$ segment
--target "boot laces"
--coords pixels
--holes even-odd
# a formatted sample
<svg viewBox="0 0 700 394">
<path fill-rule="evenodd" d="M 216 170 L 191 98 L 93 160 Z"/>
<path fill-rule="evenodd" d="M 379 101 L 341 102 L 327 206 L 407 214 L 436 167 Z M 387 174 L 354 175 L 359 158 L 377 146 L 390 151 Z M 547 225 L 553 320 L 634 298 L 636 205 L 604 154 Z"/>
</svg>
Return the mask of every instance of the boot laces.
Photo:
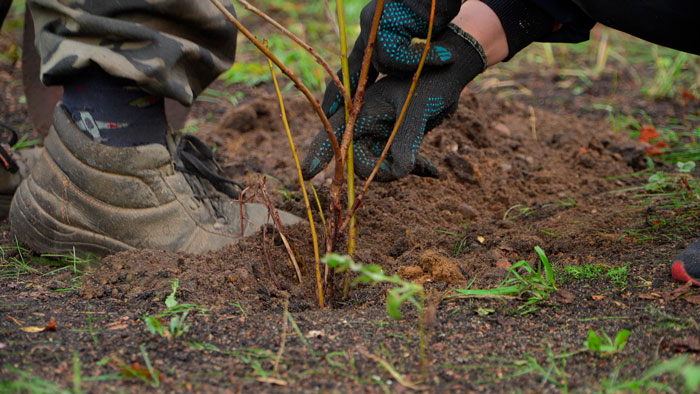
<svg viewBox="0 0 700 394">
<path fill-rule="evenodd" d="M 221 175 L 222 169 L 215 160 L 212 150 L 201 140 L 191 135 L 183 135 L 175 153 L 175 169 L 184 174 L 185 178 L 193 192 L 194 197 L 201 202 L 208 203 L 217 218 L 227 220 L 224 214 L 223 204 L 226 200 L 222 198 L 221 193 L 233 199 L 239 199 L 239 191 L 244 189 L 243 185 Z M 207 184 L 211 185 L 218 193 L 214 192 Z"/>
</svg>

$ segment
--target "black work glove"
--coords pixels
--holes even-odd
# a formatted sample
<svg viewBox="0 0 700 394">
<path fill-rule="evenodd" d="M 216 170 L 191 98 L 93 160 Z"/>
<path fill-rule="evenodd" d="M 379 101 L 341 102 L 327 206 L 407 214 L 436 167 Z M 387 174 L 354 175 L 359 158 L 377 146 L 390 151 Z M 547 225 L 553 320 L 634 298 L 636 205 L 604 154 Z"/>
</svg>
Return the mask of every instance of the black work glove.
<svg viewBox="0 0 700 394">
<path fill-rule="evenodd" d="M 400 74 L 411 74 L 415 72 L 422 56 L 423 45 L 412 45 L 412 38 L 426 38 L 428 33 L 431 4 L 431 0 L 385 0 L 371 65 L 368 76 L 368 84 L 373 83 L 380 73 L 395 75 Z M 348 57 L 351 91 L 349 95 L 353 95 L 357 87 L 365 51 L 367 45 L 376 8 L 377 0 L 372 0 L 363 9 L 361 15 L 361 33 Z M 437 0 L 433 31 L 435 35 L 441 33 L 458 13 L 463 0 Z M 328 85 L 323 99 L 322 108 L 328 117 L 344 106 L 344 98 L 332 80 Z M 426 65 L 434 66 L 452 63 L 452 55 L 448 49 L 439 45 L 433 45 L 426 60 Z M 343 80 L 341 69 L 337 75 Z"/>
<path fill-rule="evenodd" d="M 436 43 L 450 50 L 453 55 L 452 64 L 424 69 L 407 113 L 386 159 L 380 168 L 376 181 L 392 181 L 412 174 L 437 178 L 439 174 L 434 165 L 418 154 L 425 133 L 440 124 L 446 116 L 454 112 L 461 92 L 468 82 L 485 69 L 487 62 L 482 48 L 473 38 L 453 24 L 449 26 Z M 412 77 L 389 75 L 369 87 L 367 91 L 364 104 L 355 127 L 354 143 L 355 173 L 362 178 L 368 177 L 379 159 L 407 97 L 412 81 Z M 321 131 L 315 138 L 302 165 L 303 177 L 308 180 L 322 170 L 334 156 L 326 131 Z M 345 128 L 344 111 L 338 111 L 330 120 L 338 140 L 342 139 Z"/>
</svg>

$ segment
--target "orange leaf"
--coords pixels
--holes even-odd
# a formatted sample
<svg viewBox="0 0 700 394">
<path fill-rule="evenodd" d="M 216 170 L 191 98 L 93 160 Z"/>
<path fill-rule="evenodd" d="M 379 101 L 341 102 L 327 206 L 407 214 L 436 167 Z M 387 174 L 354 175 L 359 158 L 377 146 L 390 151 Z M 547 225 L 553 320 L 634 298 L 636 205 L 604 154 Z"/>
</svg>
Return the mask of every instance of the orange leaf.
<svg viewBox="0 0 700 394">
<path fill-rule="evenodd" d="M 125 376 L 138 378 L 138 377 L 150 379 L 152 378 L 150 371 L 145 367 L 136 362 L 130 366 L 122 366 L 122 374 Z"/>
<path fill-rule="evenodd" d="M 53 332 L 57 331 L 56 319 L 53 317 L 52 317 L 49 324 L 44 328 L 44 331 L 47 332 Z"/>
<path fill-rule="evenodd" d="M 683 99 L 687 101 L 695 100 L 698 98 L 693 93 L 685 89 L 682 90 L 682 95 Z"/>
<path fill-rule="evenodd" d="M 25 332 L 32 333 L 50 332 L 54 332 L 57 331 L 56 320 L 52 317 L 49 324 L 46 327 L 42 328 L 34 326 L 21 327 L 21 330 Z"/>
<path fill-rule="evenodd" d="M 649 156 L 658 156 L 663 155 L 663 151 L 660 149 L 656 147 L 651 147 L 647 150 L 646 155 Z"/>
<path fill-rule="evenodd" d="M 642 127 L 639 138 L 640 141 L 643 142 L 647 143 L 656 138 L 660 137 L 660 135 L 653 126 L 646 125 Z"/>
</svg>

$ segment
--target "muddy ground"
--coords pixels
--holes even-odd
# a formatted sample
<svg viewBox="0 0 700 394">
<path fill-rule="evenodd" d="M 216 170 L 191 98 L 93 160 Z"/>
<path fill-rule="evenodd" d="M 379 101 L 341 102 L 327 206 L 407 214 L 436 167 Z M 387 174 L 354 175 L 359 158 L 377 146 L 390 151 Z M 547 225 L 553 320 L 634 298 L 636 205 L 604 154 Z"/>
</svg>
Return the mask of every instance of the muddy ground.
<svg viewBox="0 0 700 394">
<path fill-rule="evenodd" d="M 320 311 L 316 305 L 311 238 L 307 224 L 288 229 L 288 235 L 302 262 L 303 281 L 300 285 L 278 237 L 265 242 L 262 233 L 218 252 L 203 256 L 177 255 L 156 251 L 132 251 L 110 256 L 78 272 L 35 262 L 14 277 L 0 278 L 0 382 L 38 386 L 44 380 L 63 388 L 95 392 L 218 392 L 283 391 L 368 392 L 425 389 L 432 391 L 526 392 L 593 391 L 643 377 L 651 366 L 690 351 L 692 360 L 698 361 L 698 292 L 671 281 L 668 264 L 672 256 L 697 237 L 699 228 L 695 208 L 671 209 L 641 204 L 636 192 L 618 192 L 645 184 L 647 178 L 624 176 L 646 168 L 648 147 L 611 128 L 607 113 L 591 107 L 603 99 L 623 109 L 644 109 L 658 125 L 686 114 L 700 115 L 697 101 L 684 108 L 675 101 L 652 101 L 642 96 L 631 75 L 620 72 L 613 92 L 608 74 L 575 97 L 554 73 L 520 73 L 514 79 L 535 93 L 506 97 L 475 84 L 463 94 L 458 112 L 426 137 L 422 152 L 440 167 L 442 179 L 408 178 L 394 183 L 373 185 L 359 216 L 360 227 L 356 260 L 422 283 L 427 291 L 427 374 L 424 378 L 418 350 L 419 326 L 415 308 L 404 307 L 404 319 L 392 320 L 385 312 L 385 286 L 358 286 L 344 300 L 337 288 L 328 308 Z M 236 108 L 226 101 L 196 103 L 189 127 L 216 149 L 226 174 L 249 185 L 266 173 L 278 207 L 303 216 L 305 212 L 274 95 L 268 87 L 216 86 L 219 90 L 245 92 Z M 535 246 L 541 246 L 555 267 L 558 291 L 524 315 L 521 299 L 448 298 L 455 288 L 487 288 L 499 285 L 511 265 L 522 259 L 536 265 Z M 180 304 L 201 304 L 187 316 L 188 331 L 174 339 L 149 333 L 143 318 L 160 314 L 174 279 L 180 281 L 176 298 Z M 31 132 L 21 95 L 19 64 L 0 66 L 0 112 L 2 119 Z M 290 123 L 302 152 L 318 129 L 318 121 L 297 94 L 289 94 Z M 632 332 L 623 351 L 604 357 L 582 349 L 590 329 L 613 335 L 624 328 Z M 624 278 L 572 279 L 565 266 L 604 265 L 606 270 L 627 267 Z M 327 204 L 328 173 L 315 179 L 324 208 Z M 654 379 L 680 392 L 682 381 L 671 373 Z M 3 267 L 9 269 L 18 258 L 30 259 L 8 246 Z M 22 330 L 28 326 L 44 327 L 54 318 L 57 331 L 33 333 Z M 287 307 L 304 340 L 282 316 Z M 12 245 L 12 231 L 5 225 L 5 244 Z"/>
</svg>

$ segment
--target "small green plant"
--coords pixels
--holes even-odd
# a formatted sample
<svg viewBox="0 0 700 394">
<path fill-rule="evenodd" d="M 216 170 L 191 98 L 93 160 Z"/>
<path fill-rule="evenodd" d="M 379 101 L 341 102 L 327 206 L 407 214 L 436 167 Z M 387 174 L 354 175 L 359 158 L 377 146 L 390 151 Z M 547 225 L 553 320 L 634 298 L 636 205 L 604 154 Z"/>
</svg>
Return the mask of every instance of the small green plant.
<svg viewBox="0 0 700 394">
<path fill-rule="evenodd" d="M 628 267 L 631 263 L 626 263 L 624 266 L 615 268 L 602 264 L 568 265 L 564 267 L 564 272 L 559 275 L 563 281 L 576 280 L 583 281 L 594 280 L 600 278 L 605 278 L 611 281 L 617 288 L 624 288 L 628 286 L 629 282 L 629 276 Z"/>
<path fill-rule="evenodd" d="M 662 362 L 648 369 L 640 378 L 634 379 L 619 378 L 620 368 L 618 368 L 611 374 L 610 378 L 601 383 L 603 393 L 638 392 L 671 392 L 696 393 L 700 385 L 700 366 L 695 364 L 687 356 L 683 356 Z M 680 379 L 683 387 L 673 387 L 664 379 L 664 383 L 654 380 L 664 376 L 670 376 Z"/>
<path fill-rule="evenodd" d="M 584 343 L 584 347 L 600 356 L 606 357 L 621 352 L 626 346 L 630 333 L 630 331 L 625 329 L 618 332 L 613 341 L 603 330 L 602 332 L 602 336 L 597 334 L 594 330 L 589 330 L 588 338 Z"/>
<path fill-rule="evenodd" d="M 418 309 L 419 313 L 423 311 L 423 304 L 425 296 L 423 286 L 415 283 L 403 280 L 397 275 L 387 276 L 379 265 L 365 265 L 354 261 L 350 256 L 335 254 L 328 254 L 321 260 L 340 273 L 349 271 L 358 274 L 351 284 L 353 286 L 360 284 L 374 284 L 387 283 L 397 285 L 387 293 L 387 302 L 386 306 L 387 314 L 394 319 L 398 319 L 402 318 L 401 306 L 407 302 L 412 304 Z"/>
<path fill-rule="evenodd" d="M 508 209 L 503 216 L 503 220 L 514 220 L 521 217 L 532 215 L 535 211 L 534 209 L 523 204 L 516 204 Z"/>
<path fill-rule="evenodd" d="M 444 230 L 436 230 L 436 232 L 443 234 L 449 235 L 458 238 L 454 245 L 453 250 L 453 257 L 459 257 L 469 244 L 468 235 L 468 230 L 469 226 L 468 222 L 463 224 L 461 233 L 452 232 Z"/>
<path fill-rule="evenodd" d="M 3 367 L 5 371 L 18 375 L 14 381 L 6 380 L 0 380 L 0 392 L 7 393 L 16 393 L 77 394 L 83 394 L 83 389 L 82 384 L 83 380 L 82 373 L 82 366 L 78 353 L 74 352 L 72 356 L 73 365 L 72 388 L 68 389 L 64 389 L 57 384 L 40 378 L 29 373 L 16 368 L 6 363 Z"/>
<path fill-rule="evenodd" d="M 188 316 L 192 311 L 204 312 L 206 309 L 197 304 L 179 304 L 175 297 L 179 284 L 179 280 L 177 279 L 172 282 L 172 292 L 166 297 L 165 304 L 168 309 L 156 316 L 147 316 L 143 318 L 146 325 L 147 330 L 153 334 L 170 339 L 179 337 L 186 333 L 189 329 L 190 325 L 185 323 Z M 165 325 L 161 319 L 170 317 L 169 324 Z"/>
<path fill-rule="evenodd" d="M 531 313 L 539 308 L 537 304 L 549 298 L 550 294 L 557 290 L 554 277 L 552 266 L 544 251 L 539 246 L 535 246 L 535 250 L 540 260 L 536 267 L 532 266 L 524 260 L 519 261 L 509 268 L 508 274 L 498 287 L 491 289 L 455 289 L 457 294 L 453 297 L 471 297 L 475 296 L 498 297 L 514 297 L 523 298 L 527 301 L 518 308 L 521 314 Z M 525 272 L 520 273 L 521 270 Z"/>
<path fill-rule="evenodd" d="M 11 148 L 11 149 L 16 151 L 18 150 L 30 148 L 38 145 L 41 143 L 41 139 L 37 139 L 29 140 L 29 135 L 27 134 L 23 134 L 19 139 Z"/>
</svg>

